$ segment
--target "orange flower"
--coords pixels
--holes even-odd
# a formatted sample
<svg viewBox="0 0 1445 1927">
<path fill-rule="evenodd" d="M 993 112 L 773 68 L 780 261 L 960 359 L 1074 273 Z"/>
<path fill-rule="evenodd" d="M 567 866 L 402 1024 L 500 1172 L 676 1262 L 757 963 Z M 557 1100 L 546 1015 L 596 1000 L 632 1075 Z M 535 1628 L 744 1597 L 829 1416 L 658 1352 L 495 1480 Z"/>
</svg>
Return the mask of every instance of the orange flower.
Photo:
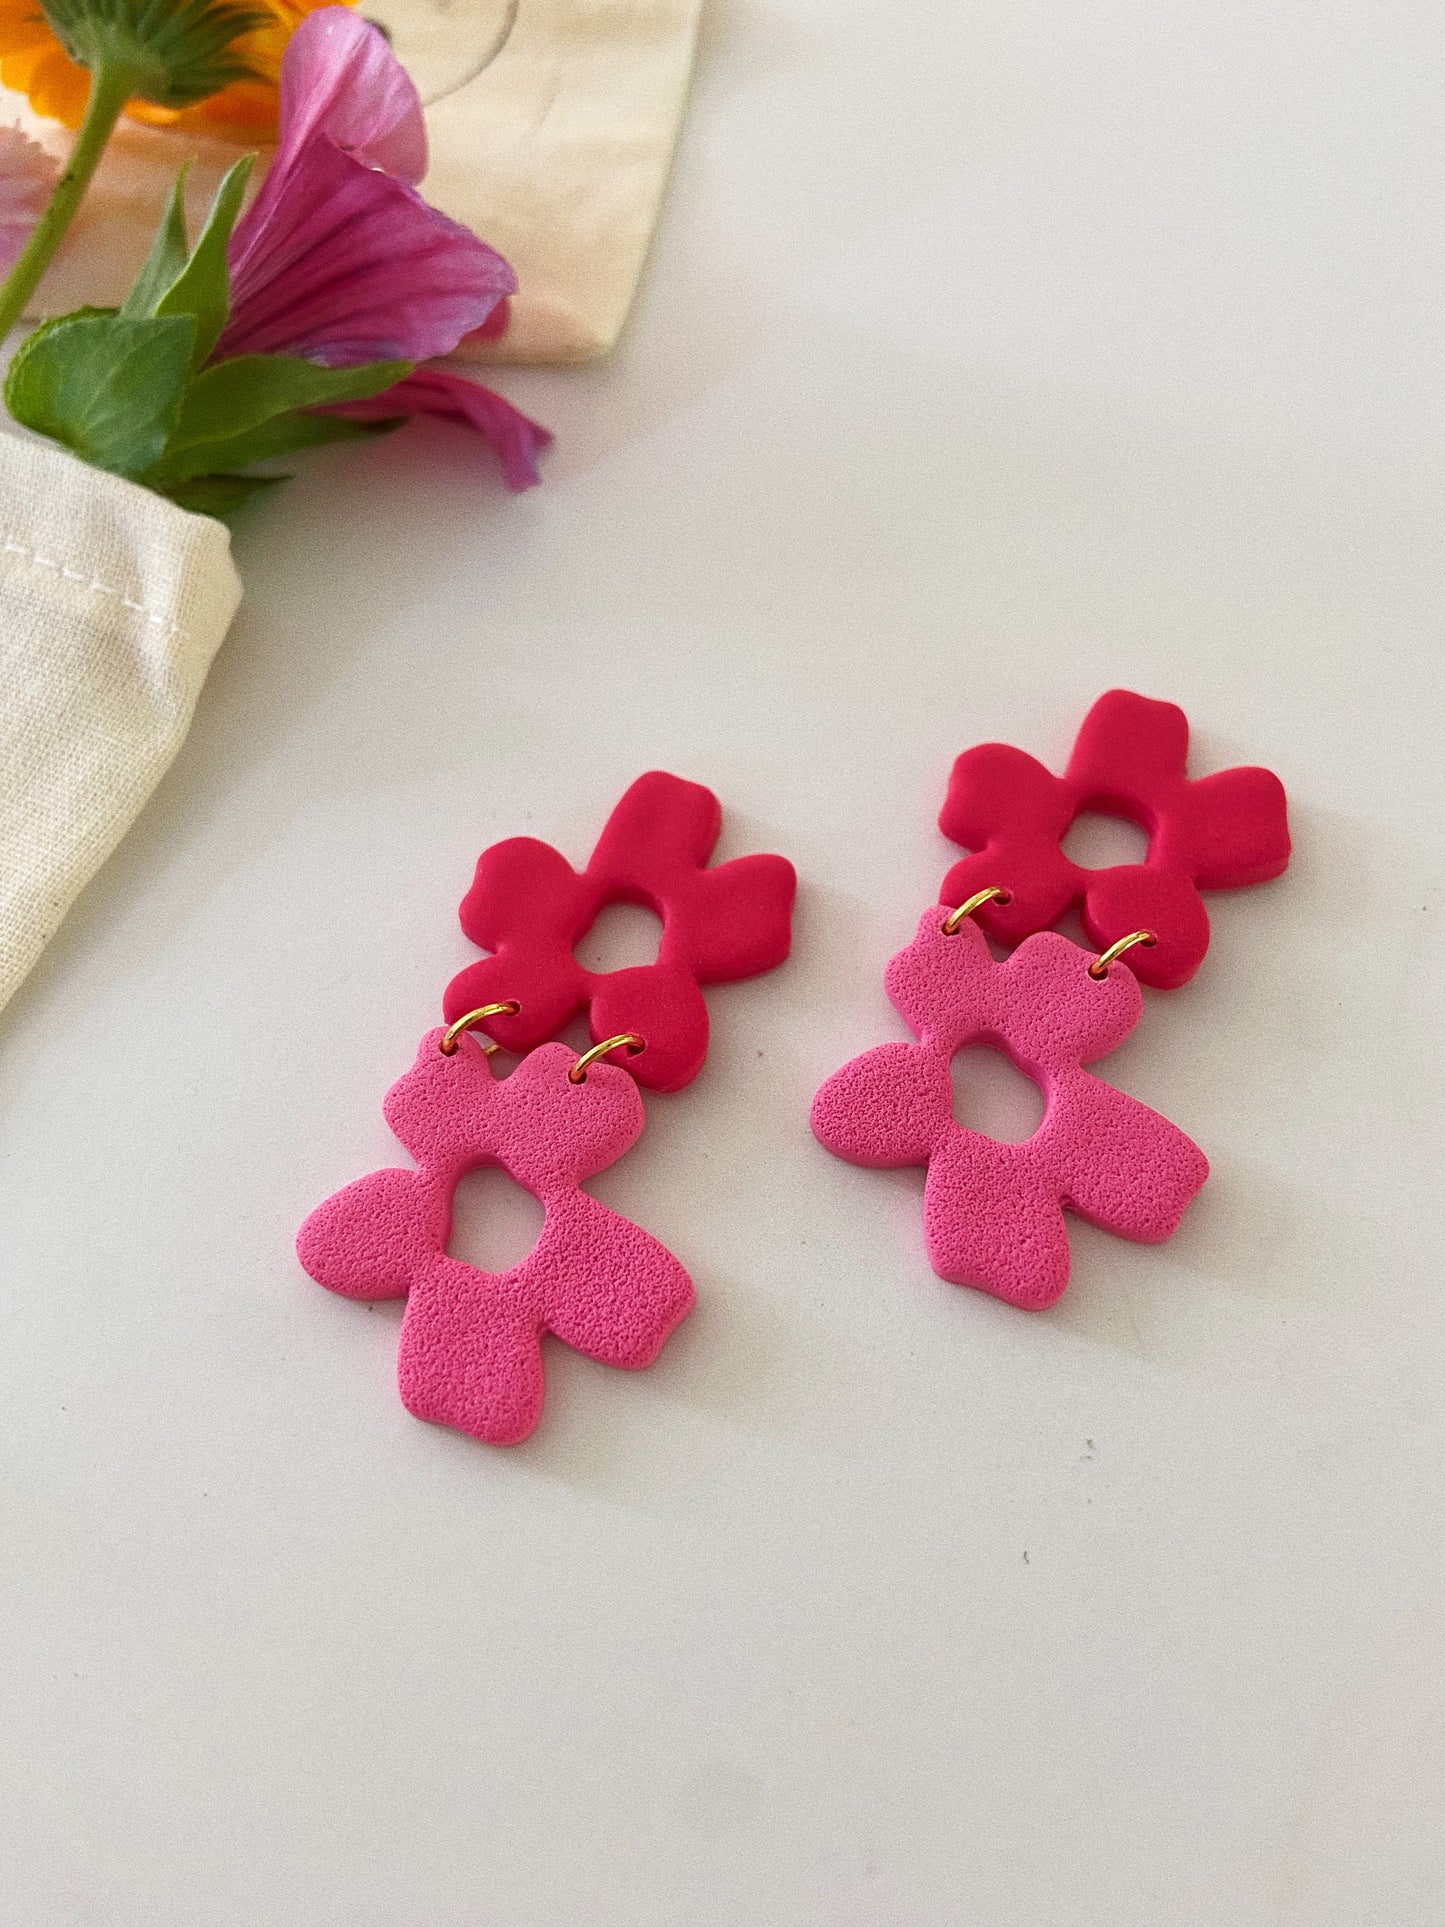
<svg viewBox="0 0 1445 1927">
<path fill-rule="evenodd" d="M 277 79 L 282 54 L 295 27 L 308 13 L 338 0 L 250 0 L 271 17 L 267 24 L 236 39 L 233 52 L 263 78 L 230 84 L 208 98 L 184 109 L 168 109 L 140 100 L 131 101 L 126 112 L 138 121 L 247 142 L 274 139 L 277 110 Z M 34 112 L 76 128 L 83 117 L 91 80 L 87 71 L 68 57 L 46 21 L 37 0 L 0 0 L 0 80 L 7 87 L 27 95 Z"/>
</svg>

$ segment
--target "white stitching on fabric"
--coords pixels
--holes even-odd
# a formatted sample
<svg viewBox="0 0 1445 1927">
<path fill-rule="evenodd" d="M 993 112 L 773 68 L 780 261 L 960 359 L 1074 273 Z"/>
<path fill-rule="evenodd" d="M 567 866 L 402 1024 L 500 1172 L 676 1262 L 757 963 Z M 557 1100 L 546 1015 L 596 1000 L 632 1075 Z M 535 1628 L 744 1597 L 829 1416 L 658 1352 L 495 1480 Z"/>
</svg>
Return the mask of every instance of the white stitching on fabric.
<svg viewBox="0 0 1445 1927">
<path fill-rule="evenodd" d="M 0 552 L 17 555 L 39 567 L 54 570 L 68 579 L 81 583 L 91 591 L 114 598 L 125 608 L 143 615 L 151 623 L 174 635 L 190 639 L 179 624 L 170 618 L 152 611 L 143 604 L 81 571 L 75 570 L 7 537 L 0 544 Z"/>
</svg>

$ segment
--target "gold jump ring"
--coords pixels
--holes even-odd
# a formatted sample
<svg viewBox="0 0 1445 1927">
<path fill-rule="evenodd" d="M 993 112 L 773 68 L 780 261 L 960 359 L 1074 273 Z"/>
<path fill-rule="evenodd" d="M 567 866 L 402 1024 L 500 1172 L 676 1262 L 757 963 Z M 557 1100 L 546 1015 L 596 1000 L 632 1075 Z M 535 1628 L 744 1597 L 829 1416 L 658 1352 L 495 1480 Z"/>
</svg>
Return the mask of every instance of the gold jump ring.
<svg viewBox="0 0 1445 1927">
<path fill-rule="evenodd" d="M 443 1055 L 449 1057 L 456 1053 L 462 1035 L 488 1018 L 498 1015 L 513 1015 L 519 1013 L 520 1005 L 515 999 L 486 1004 L 468 1012 L 450 1026 L 440 1041 L 439 1048 Z M 488 1039 L 481 1048 L 489 1055 L 501 1047 L 493 1040 Z"/>
<path fill-rule="evenodd" d="M 1157 941 L 1155 933 L 1145 928 L 1128 934 L 1112 944 L 1088 966 L 1088 974 L 1094 981 L 1102 981 L 1106 978 L 1109 966 L 1136 944 L 1151 948 Z"/>
<path fill-rule="evenodd" d="M 577 1085 L 584 1084 L 590 1066 L 617 1048 L 626 1047 L 632 1057 L 646 1049 L 645 1039 L 634 1033 L 623 1033 L 611 1037 L 594 1045 L 579 1057 L 567 1074 L 570 1082 Z"/>
<path fill-rule="evenodd" d="M 1012 902 L 1011 892 L 996 886 L 990 886 L 976 892 L 949 914 L 942 925 L 943 935 L 952 936 L 956 934 L 964 921 L 985 904 L 995 902 L 1002 906 Z"/>
</svg>

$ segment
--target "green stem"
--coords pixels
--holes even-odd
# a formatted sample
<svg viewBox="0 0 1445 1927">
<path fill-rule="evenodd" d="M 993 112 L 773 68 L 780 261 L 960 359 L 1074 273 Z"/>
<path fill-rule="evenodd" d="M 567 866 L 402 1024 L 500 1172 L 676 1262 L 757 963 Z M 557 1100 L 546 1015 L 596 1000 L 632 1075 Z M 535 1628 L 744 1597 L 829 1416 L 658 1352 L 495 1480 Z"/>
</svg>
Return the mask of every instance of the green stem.
<svg viewBox="0 0 1445 1927">
<path fill-rule="evenodd" d="M 68 162 L 31 237 L 0 288 L 0 342 L 20 318 L 73 219 L 124 106 L 134 90 L 134 76 L 127 70 L 102 63 L 93 73 L 85 115 Z"/>
</svg>

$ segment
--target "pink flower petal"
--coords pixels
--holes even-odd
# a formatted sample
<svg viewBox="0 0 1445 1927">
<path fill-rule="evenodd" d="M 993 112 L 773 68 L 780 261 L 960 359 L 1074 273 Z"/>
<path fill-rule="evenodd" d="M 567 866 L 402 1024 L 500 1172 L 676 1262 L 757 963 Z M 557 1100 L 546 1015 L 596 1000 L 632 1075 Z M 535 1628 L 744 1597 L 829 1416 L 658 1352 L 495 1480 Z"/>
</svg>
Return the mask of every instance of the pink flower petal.
<svg viewBox="0 0 1445 1927">
<path fill-rule="evenodd" d="M 1065 1202 L 1082 1216 L 1119 1236 L 1144 1243 L 1159 1243 L 1174 1233 L 1184 1210 L 1208 1177 L 1208 1163 L 1203 1153 L 1178 1127 L 1139 1101 L 1085 1072 L 1070 1080 L 1066 1095 L 1069 1129 L 1051 1143 L 1052 1174 Z"/>
<path fill-rule="evenodd" d="M 722 815 L 719 799 L 706 786 L 658 769 L 640 775 L 617 802 L 596 843 L 592 864 L 610 869 L 621 865 L 657 880 L 689 876 L 708 861 L 720 835 Z"/>
<path fill-rule="evenodd" d="M 1041 1163 L 1034 1139 L 1020 1145 L 1003 1144 L 955 1126 L 930 1162 L 924 1200 L 924 1230 L 930 1261 L 937 1275 L 949 1283 L 973 1285 L 1021 1309 L 1040 1310 L 1054 1302 L 1067 1284 L 1071 1264 L 1067 1231 L 1053 1175 Z"/>
<path fill-rule="evenodd" d="M 948 1053 L 957 1048 L 965 1033 L 990 1026 L 997 981 L 996 969 L 981 931 L 975 919 L 966 919 L 951 937 L 943 932 L 947 910 L 938 905 L 923 914 L 914 941 L 888 961 L 883 980 L 890 1000 L 917 1036 L 933 1034 Z"/>
<path fill-rule="evenodd" d="M 690 1277 L 680 1262 L 647 1232 L 580 1190 L 571 1197 L 567 1239 L 552 1251 L 547 1283 L 547 1328 L 576 1351 L 622 1369 L 641 1369 L 653 1362 L 670 1333 L 693 1306 L 696 1297 Z"/>
<path fill-rule="evenodd" d="M 969 849 L 982 850 L 1009 830 L 1032 837 L 1055 831 L 1061 837 L 1068 827 L 1073 808 L 1057 777 L 1035 758 L 1010 744 L 984 743 L 964 751 L 955 759 L 938 825 L 947 837 Z"/>
<path fill-rule="evenodd" d="M 418 1419 L 450 1426 L 492 1444 L 514 1444 L 531 1434 L 541 1415 L 545 1395 L 539 1320 L 503 1302 L 495 1279 L 455 1260 L 440 1259 L 419 1277 L 410 1295 L 400 1337 L 397 1362 L 398 1388 L 405 1407 Z"/>
<path fill-rule="evenodd" d="M 686 964 L 658 963 L 594 975 L 591 982 L 589 1024 L 594 1041 L 631 1032 L 642 1036 L 646 1043 L 645 1059 L 649 1088 L 667 1091 L 680 1089 L 696 1076 L 705 1060 L 709 1036 L 709 1014 L 696 978 Z"/>
<path fill-rule="evenodd" d="M 1189 732 L 1186 714 L 1176 705 L 1117 688 L 1097 698 L 1079 729 L 1065 779 L 1087 795 L 1086 809 L 1139 800 L 1162 805 L 1173 802 L 1178 787 L 1185 779 Z M 1120 771 L 1128 772 L 1128 792 L 1121 791 L 1117 778 Z"/>
<path fill-rule="evenodd" d="M 509 1050 L 523 1054 L 553 1037 L 588 1000 L 588 979 L 572 948 L 590 920 L 592 893 L 560 852 L 539 839 L 517 836 L 487 847 L 478 858 L 472 883 L 458 909 L 462 928 L 476 946 L 492 954 L 460 971 L 446 987 L 442 1008 L 449 1022 L 486 1003 L 518 999 L 522 1007 L 518 1014 L 488 1019 L 485 1031 Z"/>
<path fill-rule="evenodd" d="M 216 357 L 262 352 L 288 353 L 338 367 L 372 359 L 423 360 L 450 352 L 462 337 L 480 327 L 517 284 L 508 263 L 470 232 L 429 205 L 414 189 L 426 163 L 425 136 L 416 92 L 381 34 L 346 8 L 325 8 L 307 17 L 289 42 L 282 64 L 281 139 L 271 172 L 231 238 L 232 311 Z"/>
<path fill-rule="evenodd" d="M 508 488 L 520 492 L 540 482 L 535 458 L 554 439 L 549 431 L 517 410 L 499 394 L 475 382 L 440 369 L 419 368 L 379 396 L 337 407 L 333 412 L 359 420 L 382 419 L 399 414 L 432 416 L 479 432 L 496 450 Z"/>
<path fill-rule="evenodd" d="M 1133 1030 L 1142 1013 L 1142 994 L 1136 977 L 1120 960 L 1099 980 L 1088 975 L 1092 956 L 1059 932 L 1041 932 L 1029 938 L 999 967 L 1004 995 L 1008 998 L 1009 1043 L 1017 1056 L 1038 1067 L 1058 1071 L 1090 1062 L 1116 1049 Z"/>
<path fill-rule="evenodd" d="M 55 187 L 59 167 L 40 145 L 15 128 L 0 126 L 0 273 L 8 271 L 25 246 Z"/>
<path fill-rule="evenodd" d="M 500 1132 L 498 1094 L 501 1088 L 475 1036 L 464 1032 L 453 1055 L 443 1055 L 439 1047 L 444 1033 L 439 1027 L 422 1038 L 412 1068 L 390 1088 L 383 1103 L 384 1114 L 395 1135 L 419 1165 L 454 1176 L 491 1153 Z"/>
<path fill-rule="evenodd" d="M 499 301 L 485 322 L 464 339 L 465 342 L 487 342 L 499 339 L 507 333 L 512 318 L 510 297 L 504 297 Z"/>
<path fill-rule="evenodd" d="M 287 45 L 281 66 L 279 143 L 262 195 L 274 181 L 278 194 L 286 192 L 289 173 L 306 145 L 319 134 L 366 164 L 417 186 L 427 170 L 427 142 L 422 107 L 414 86 L 383 34 L 349 7 L 338 6 L 315 10 L 300 23 Z"/>
<path fill-rule="evenodd" d="M 952 1086 L 947 1057 L 927 1047 L 898 1042 L 875 1047 L 849 1062 L 826 1081 L 815 1096 L 811 1116 L 812 1134 L 833 1154 L 865 1167 L 887 1168 L 926 1163 L 952 1126 Z"/>
<path fill-rule="evenodd" d="M 1176 844 L 1185 851 L 1197 885 L 1204 889 L 1235 887 L 1274 879 L 1287 867 L 1291 849 L 1285 789 L 1276 774 L 1262 767 L 1241 766 L 1221 771 L 1187 784 L 1177 811 L 1177 821 L 1166 824 L 1160 838 L 1162 853 L 1172 857 Z"/>
<path fill-rule="evenodd" d="M 335 368 L 375 359 L 423 360 L 450 352 L 461 336 L 481 323 L 500 297 L 515 290 L 515 277 L 505 261 L 466 229 L 430 207 L 414 189 L 345 155 L 323 137 L 308 146 L 289 195 L 271 206 L 264 223 L 254 221 L 260 202 L 244 217 L 232 240 L 232 314 L 216 351 L 217 358 L 261 352 L 297 354 Z"/>
<path fill-rule="evenodd" d="M 758 853 L 698 871 L 677 889 L 674 915 L 682 947 L 699 982 L 732 981 L 768 971 L 783 963 L 790 953 L 792 916 L 797 887 L 795 867 L 786 859 L 770 853 Z"/>
<path fill-rule="evenodd" d="M 1012 946 L 1039 929 L 1051 926 L 1065 914 L 1076 894 L 1075 873 L 1056 840 L 1034 842 L 1013 837 L 997 840 L 985 851 L 963 858 L 947 872 L 939 889 L 940 902 L 952 910 L 982 889 L 996 887 L 1008 890 L 1011 899 L 1006 905 L 990 900 L 973 913 L 972 920 L 992 941 Z"/>
<path fill-rule="evenodd" d="M 512 1173 L 540 1194 L 565 1182 L 571 1185 L 610 1166 L 636 1142 L 645 1125 L 645 1110 L 635 1080 L 617 1064 L 599 1063 L 590 1068 L 582 1085 L 571 1084 L 568 1076 L 577 1054 L 562 1042 L 550 1042 L 529 1053 L 508 1077 L 497 1082 L 499 1127 L 496 1160 L 512 1170 L 514 1144 L 525 1143 L 527 1164 Z"/>
<path fill-rule="evenodd" d="M 488 846 L 479 855 L 471 884 L 459 905 L 459 920 L 466 935 L 480 949 L 496 952 L 525 938 L 547 946 L 559 946 L 569 951 L 586 925 L 593 895 L 585 882 L 556 848 L 533 837 L 511 837 Z"/>
<path fill-rule="evenodd" d="M 297 1254 L 305 1270 L 316 1281 L 335 1293 L 358 1299 L 383 1299 L 405 1295 L 416 1268 L 425 1264 L 447 1236 L 448 1197 L 418 1171 L 389 1168 L 374 1172 L 333 1195 L 309 1215 L 297 1236 Z"/>
<path fill-rule="evenodd" d="M 1139 928 L 1156 932 L 1156 944 L 1132 948 L 1120 962 L 1142 982 L 1157 988 L 1176 988 L 1192 978 L 1209 948 L 1209 919 L 1199 891 L 1185 872 L 1150 863 L 1116 867 L 1088 872 L 1081 917 L 1090 939 L 1102 948 Z"/>
<path fill-rule="evenodd" d="M 998 942 L 1012 943 L 1059 920 L 1075 893 L 1075 872 L 1059 846 L 1075 810 L 1066 786 L 1037 760 L 1012 746 L 990 742 L 965 751 L 955 761 L 938 825 L 947 837 L 977 853 L 952 866 L 940 890 L 940 900 L 953 908 L 984 887 L 996 886 L 1010 892 L 1010 904 L 990 903 L 975 914 L 980 926 Z"/>
<path fill-rule="evenodd" d="M 666 961 L 684 960 L 699 982 L 734 981 L 777 967 L 789 954 L 796 877 L 792 864 L 777 855 L 757 854 L 707 868 L 721 831 L 722 811 L 717 797 L 704 786 L 659 770 L 638 777 L 619 801 L 600 836 L 589 866 L 634 881 L 639 897 L 667 908 L 662 954 Z"/>
</svg>

